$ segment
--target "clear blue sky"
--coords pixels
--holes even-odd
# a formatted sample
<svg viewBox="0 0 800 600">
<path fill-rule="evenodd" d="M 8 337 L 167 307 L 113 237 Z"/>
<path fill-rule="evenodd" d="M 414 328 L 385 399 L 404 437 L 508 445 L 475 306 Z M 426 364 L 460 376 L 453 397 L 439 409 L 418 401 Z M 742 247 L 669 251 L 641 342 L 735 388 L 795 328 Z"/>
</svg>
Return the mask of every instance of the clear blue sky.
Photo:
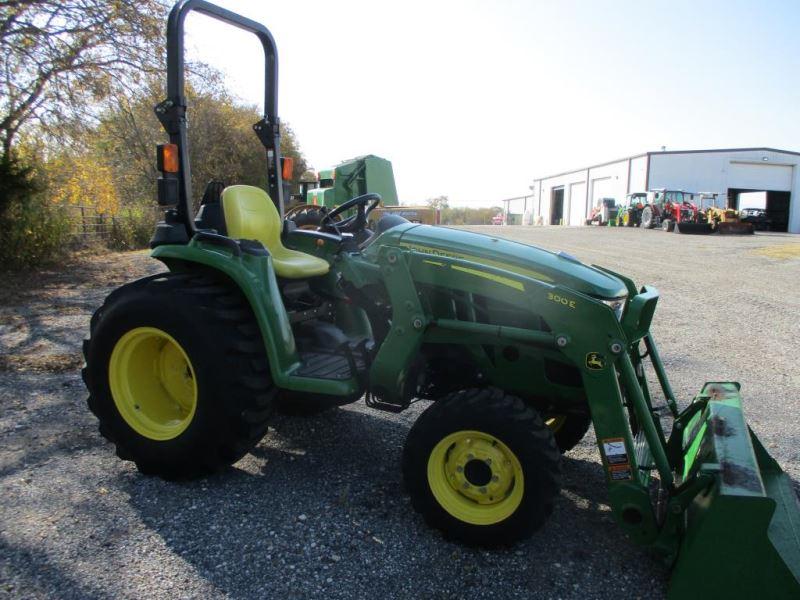
<svg viewBox="0 0 800 600">
<path fill-rule="evenodd" d="M 800 151 L 800 1 L 613 1 L 425 2 L 335 1 L 271 2 L 251 0 L 217 0 L 219 4 L 266 24 L 276 39 L 280 55 L 280 116 L 294 127 L 308 160 L 318 169 L 356 155 L 374 152 L 393 161 L 401 200 L 409 204 L 445 193 L 454 205 L 489 206 L 502 198 L 527 193 L 532 178 L 649 150 L 749 146 L 769 146 Z M 254 104 L 262 97 L 260 48 L 255 41 L 197 15 L 187 22 L 189 58 L 200 58 L 225 71 L 231 91 Z"/>
</svg>

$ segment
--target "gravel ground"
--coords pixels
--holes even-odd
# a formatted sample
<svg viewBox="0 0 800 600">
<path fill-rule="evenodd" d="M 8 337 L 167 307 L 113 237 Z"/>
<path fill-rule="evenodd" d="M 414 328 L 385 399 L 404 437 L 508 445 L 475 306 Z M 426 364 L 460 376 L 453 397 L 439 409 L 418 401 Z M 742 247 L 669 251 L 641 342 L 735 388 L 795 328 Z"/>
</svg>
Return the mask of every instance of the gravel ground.
<svg viewBox="0 0 800 600">
<path fill-rule="evenodd" d="M 130 463 L 120 462 L 97 432 L 78 373 L 80 341 L 86 334 L 90 313 L 119 283 L 160 270 L 143 252 L 77 258 L 60 270 L 4 278 L 0 309 L 0 597 L 119 598 L 227 597 L 236 598 L 406 598 L 663 598 L 668 573 L 625 538 L 611 519 L 597 452 L 590 436 L 564 458 L 565 482 L 551 519 L 531 540 L 506 550 L 480 551 L 449 543 L 425 526 L 402 492 L 399 463 L 404 436 L 424 404 L 397 416 L 367 410 L 361 402 L 311 419 L 276 418 L 269 434 L 251 454 L 223 473 L 192 483 L 169 483 L 139 475 Z M 796 482 L 800 479 L 800 373 L 796 358 L 800 308 L 800 238 L 768 233 L 749 237 L 697 237 L 627 229 L 486 227 L 474 229 L 569 252 L 584 261 L 598 263 L 659 287 L 663 294 L 653 329 L 677 394 L 685 403 L 706 379 L 733 379 L 742 382 L 748 420 L 761 439 Z"/>
</svg>

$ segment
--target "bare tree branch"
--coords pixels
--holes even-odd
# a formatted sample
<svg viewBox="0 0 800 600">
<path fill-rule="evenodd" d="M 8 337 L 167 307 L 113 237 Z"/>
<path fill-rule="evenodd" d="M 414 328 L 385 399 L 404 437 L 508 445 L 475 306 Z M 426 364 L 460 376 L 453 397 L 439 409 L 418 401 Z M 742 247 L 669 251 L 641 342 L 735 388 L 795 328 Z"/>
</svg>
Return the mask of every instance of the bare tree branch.
<svg viewBox="0 0 800 600">
<path fill-rule="evenodd" d="M 57 135 L 56 130 L 97 111 L 97 102 L 107 97 L 116 89 L 131 90 L 147 74 L 162 70 L 162 29 L 166 9 L 165 0 L 63 0 L 0 0 L 0 139 L 4 155 L 10 151 L 20 130 L 35 121 L 45 130 Z"/>
</svg>

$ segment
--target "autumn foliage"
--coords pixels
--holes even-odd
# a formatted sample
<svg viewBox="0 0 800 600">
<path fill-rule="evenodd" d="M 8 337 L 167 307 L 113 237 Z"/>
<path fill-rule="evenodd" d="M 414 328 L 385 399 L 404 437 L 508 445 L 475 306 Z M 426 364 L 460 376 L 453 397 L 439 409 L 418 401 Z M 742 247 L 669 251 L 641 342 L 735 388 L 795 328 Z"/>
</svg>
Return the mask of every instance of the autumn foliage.
<svg viewBox="0 0 800 600">
<path fill-rule="evenodd" d="M 59 2 L 28 0 L 21 2 L 0 2 L 0 225 L 6 233 L 0 237 L 0 263 L 3 268 L 21 268 L 56 259 L 74 245 L 76 224 L 70 215 L 89 216 L 104 223 L 104 243 L 113 248 L 134 248 L 146 245 L 158 214 L 155 201 L 155 145 L 167 140 L 152 108 L 165 97 L 163 25 L 167 7 L 163 0 L 66 0 Z M 209 179 L 265 186 L 265 152 L 251 126 L 261 118 L 259 108 L 244 103 L 226 90 L 223 76 L 204 64 L 189 65 L 186 94 L 190 122 L 189 147 L 195 204 Z M 295 179 L 308 168 L 290 126 L 282 126 L 281 153 L 294 158 Z"/>
</svg>

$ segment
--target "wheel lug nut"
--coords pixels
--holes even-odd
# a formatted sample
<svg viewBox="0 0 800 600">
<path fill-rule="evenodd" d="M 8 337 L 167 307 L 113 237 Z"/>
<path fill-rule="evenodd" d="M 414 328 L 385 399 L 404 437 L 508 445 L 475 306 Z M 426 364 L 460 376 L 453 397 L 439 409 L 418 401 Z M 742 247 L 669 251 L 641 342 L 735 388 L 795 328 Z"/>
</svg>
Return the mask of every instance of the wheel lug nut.
<svg viewBox="0 0 800 600">
<path fill-rule="evenodd" d="M 493 475 L 492 477 L 492 481 L 494 482 L 498 482 L 499 481 L 499 477 L 497 475 Z"/>
<path fill-rule="evenodd" d="M 464 470 L 462 466 L 459 466 L 455 469 L 460 473 L 464 471 L 462 470 Z"/>
<path fill-rule="evenodd" d="M 474 459 L 474 455 L 470 453 L 470 454 L 467 455 L 467 459 L 469 460 L 473 460 Z"/>
<path fill-rule="evenodd" d="M 464 482 L 463 487 L 464 489 L 468 489 L 470 486 L 468 482 Z"/>
<path fill-rule="evenodd" d="M 491 465 L 492 464 L 492 460 L 491 458 L 487 458 L 485 462 L 487 465 Z"/>
</svg>

